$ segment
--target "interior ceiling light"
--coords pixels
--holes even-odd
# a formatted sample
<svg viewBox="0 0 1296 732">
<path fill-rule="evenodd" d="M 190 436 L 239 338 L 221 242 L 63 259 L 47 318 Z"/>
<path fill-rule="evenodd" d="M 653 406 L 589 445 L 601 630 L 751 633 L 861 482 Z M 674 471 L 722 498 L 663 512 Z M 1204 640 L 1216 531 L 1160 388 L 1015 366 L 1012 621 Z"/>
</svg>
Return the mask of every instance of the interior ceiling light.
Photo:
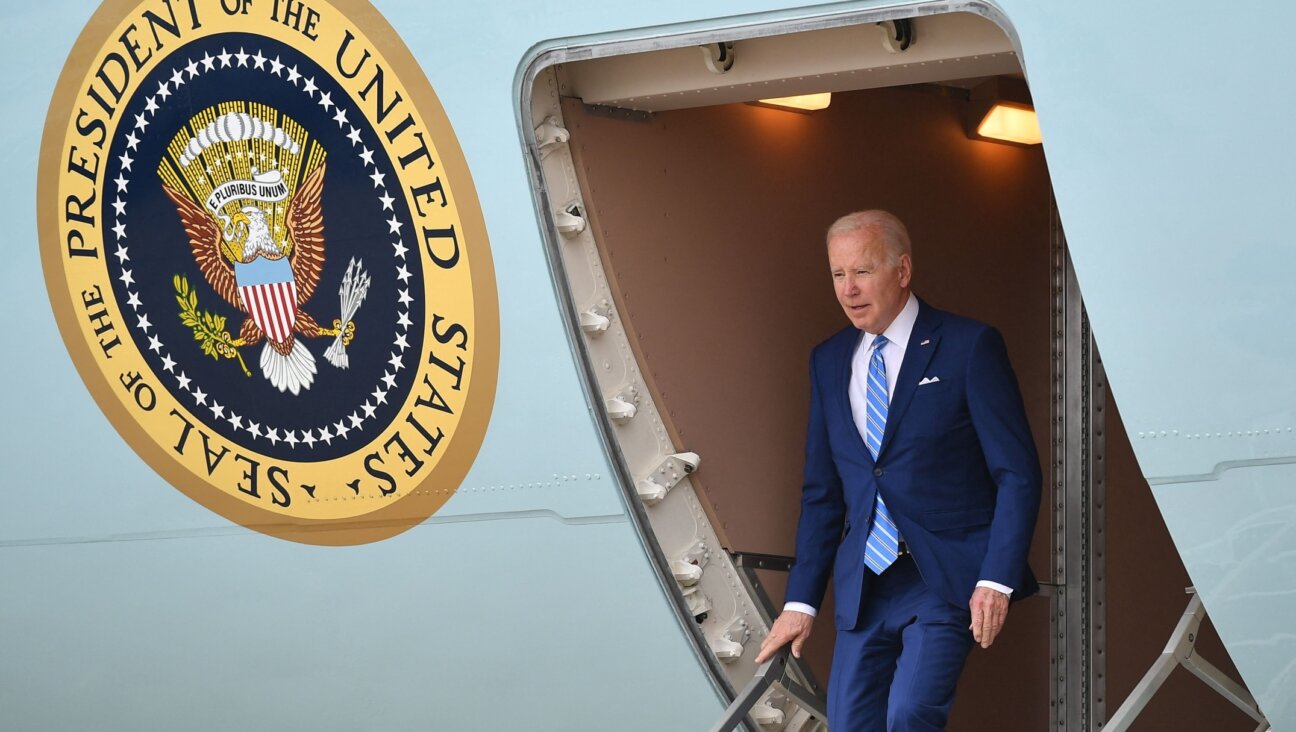
<svg viewBox="0 0 1296 732">
<path fill-rule="evenodd" d="M 758 103 L 765 105 L 800 111 L 815 111 L 827 108 L 831 101 L 831 92 L 817 93 L 776 98 L 760 99 Z"/>
<path fill-rule="evenodd" d="M 1043 142 L 1037 115 L 1031 106 L 1007 102 L 998 102 L 992 105 L 975 130 L 980 137 L 1026 145 L 1035 145 Z"/>
<path fill-rule="evenodd" d="M 1010 77 L 996 77 L 980 84 L 971 90 L 967 112 L 967 135 L 972 139 L 1025 146 L 1038 145 L 1042 140 L 1039 124 L 1028 90 L 1023 80 Z"/>
</svg>

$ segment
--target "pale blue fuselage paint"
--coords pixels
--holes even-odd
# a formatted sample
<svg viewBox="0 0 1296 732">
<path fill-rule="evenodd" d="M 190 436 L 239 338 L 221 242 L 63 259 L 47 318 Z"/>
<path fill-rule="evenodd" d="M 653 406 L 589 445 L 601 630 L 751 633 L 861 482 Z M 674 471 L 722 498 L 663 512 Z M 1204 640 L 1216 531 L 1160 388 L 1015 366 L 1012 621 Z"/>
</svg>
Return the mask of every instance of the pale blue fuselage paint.
<svg viewBox="0 0 1296 732">
<path fill-rule="evenodd" d="M 553 46 L 658 35 L 646 27 L 696 31 L 900 3 L 846 3 L 789 11 L 773 1 L 616 3 L 584 1 L 455 3 L 375 0 L 422 66 L 457 132 L 486 216 L 499 286 L 502 354 L 495 411 L 483 448 L 459 493 L 430 521 L 391 540 L 355 548 L 296 545 L 237 528 L 166 485 L 117 436 L 79 381 L 47 306 L 33 211 L 40 135 L 54 82 L 92 7 L 86 2 L 52 0 L 6 7 L 0 68 L 6 69 L 0 200 L 9 241 L 0 270 L 0 311 L 7 315 L 0 379 L 6 394 L 0 451 L 5 499 L 0 524 L 0 729 L 402 729 L 697 729 L 709 724 L 723 706 L 661 591 L 613 481 L 567 343 L 545 260 L 516 125 L 518 64 Z M 1288 223 L 1296 149 L 1285 143 L 1296 103 L 1285 36 L 1296 10 L 1278 3 L 1049 2 L 1004 0 L 998 4 L 1019 41 L 1045 137 L 1050 171 L 1090 316 L 1128 431 L 1185 561 L 1235 662 L 1278 731 L 1296 729 L 1295 577 L 1290 570 L 1296 497 L 1284 459 L 1296 455 L 1296 380 L 1289 378 L 1296 340 L 1284 317 L 1296 307 Z M 1247 18 L 1245 39 L 1233 40 L 1235 17 Z"/>
</svg>

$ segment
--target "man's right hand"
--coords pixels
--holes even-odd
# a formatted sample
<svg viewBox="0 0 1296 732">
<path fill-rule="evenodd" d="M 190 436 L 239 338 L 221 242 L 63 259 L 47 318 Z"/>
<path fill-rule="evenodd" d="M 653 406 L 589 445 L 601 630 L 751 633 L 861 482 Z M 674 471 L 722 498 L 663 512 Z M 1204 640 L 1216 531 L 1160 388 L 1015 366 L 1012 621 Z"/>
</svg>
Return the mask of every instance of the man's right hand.
<svg viewBox="0 0 1296 732">
<path fill-rule="evenodd" d="M 778 616 L 766 638 L 762 642 L 760 652 L 756 659 L 756 663 L 762 663 L 791 641 L 792 655 L 799 659 L 803 645 L 811 634 L 814 617 L 794 610 L 785 610 Z"/>
</svg>

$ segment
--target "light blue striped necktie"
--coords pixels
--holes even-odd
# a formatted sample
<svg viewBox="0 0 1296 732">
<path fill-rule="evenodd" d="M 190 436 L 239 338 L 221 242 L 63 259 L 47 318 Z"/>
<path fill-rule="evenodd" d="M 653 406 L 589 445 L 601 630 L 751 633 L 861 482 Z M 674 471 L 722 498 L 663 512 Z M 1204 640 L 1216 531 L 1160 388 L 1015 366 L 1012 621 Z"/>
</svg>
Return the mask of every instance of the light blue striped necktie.
<svg viewBox="0 0 1296 732">
<path fill-rule="evenodd" d="M 878 456 L 886 423 L 889 402 L 885 362 L 881 351 L 888 341 L 885 336 L 878 334 L 873 343 L 873 352 L 869 362 L 866 392 L 866 405 L 867 413 L 865 442 L 874 459 Z M 898 530 L 879 491 L 876 496 L 871 527 L 865 546 L 865 561 L 875 573 L 880 574 L 898 559 L 899 549 Z"/>
</svg>

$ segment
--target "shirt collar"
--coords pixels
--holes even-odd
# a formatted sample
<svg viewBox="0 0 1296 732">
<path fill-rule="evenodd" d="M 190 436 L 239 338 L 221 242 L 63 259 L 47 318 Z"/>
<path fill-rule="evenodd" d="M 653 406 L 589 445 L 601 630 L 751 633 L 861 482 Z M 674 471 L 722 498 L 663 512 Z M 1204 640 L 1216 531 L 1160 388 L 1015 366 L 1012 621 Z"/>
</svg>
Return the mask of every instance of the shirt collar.
<svg viewBox="0 0 1296 732">
<path fill-rule="evenodd" d="M 902 350 L 906 348 L 916 321 L 919 310 L 919 304 L 915 295 L 911 292 L 905 305 L 889 326 L 883 332 L 888 341 Z M 866 352 L 871 346 L 877 335 L 863 332 L 864 337 L 861 345 Z"/>
</svg>

